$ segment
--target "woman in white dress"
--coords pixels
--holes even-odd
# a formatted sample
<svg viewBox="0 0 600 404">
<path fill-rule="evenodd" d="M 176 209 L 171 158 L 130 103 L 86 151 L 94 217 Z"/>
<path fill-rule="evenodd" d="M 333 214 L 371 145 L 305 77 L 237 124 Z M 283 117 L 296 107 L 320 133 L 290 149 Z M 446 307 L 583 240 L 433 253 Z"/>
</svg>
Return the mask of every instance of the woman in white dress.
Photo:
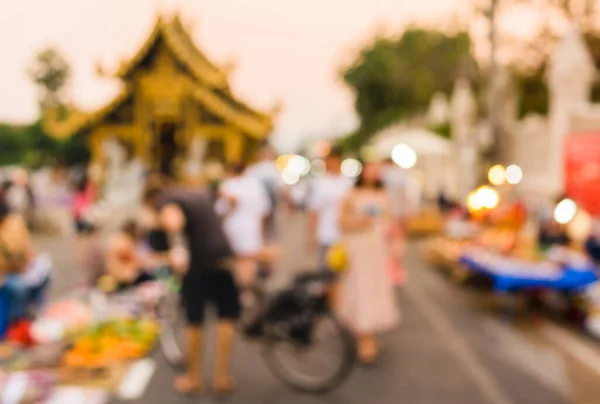
<svg viewBox="0 0 600 404">
<path fill-rule="evenodd" d="M 363 363 L 372 363 L 377 359 L 379 352 L 379 344 L 376 338 L 376 334 L 390 330 L 398 324 L 400 316 L 393 282 L 387 271 L 391 249 L 388 239 L 393 221 L 393 204 L 387 192 L 382 188 L 379 176 L 379 168 L 373 164 L 365 164 L 361 176 L 354 187 L 346 196 L 340 216 L 340 226 L 343 233 L 342 242 L 347 252 L 349 265 L 341 281 L 338 307 L 340 316 L 354 331 L 358 340 L 358 356 Z"/>
</svg>

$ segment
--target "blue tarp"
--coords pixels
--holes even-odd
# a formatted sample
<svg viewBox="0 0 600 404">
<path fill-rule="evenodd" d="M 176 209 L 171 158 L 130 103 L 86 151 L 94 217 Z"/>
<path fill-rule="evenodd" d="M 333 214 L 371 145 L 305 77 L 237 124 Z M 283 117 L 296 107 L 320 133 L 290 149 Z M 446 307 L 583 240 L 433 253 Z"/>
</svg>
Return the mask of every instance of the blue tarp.
<svg viewBox="0 0 600 404">
<path fill-rule="evenodd" d="M 8 298 L 5 287 L 0 287 L 0 341 L 2 341 L 8 327 L 8 319 L 9 309 Z"/>
<path fill-rule="evenodd" d="M 557 271 L 531 271 L 532 263 L 523 263 L 523 271 L 514 265 L 519 262 L 514 259 L 500 256 L 493 260 L 484 260 L 478 259 L 477 255 L 464 253 L 459 262 L 471 271 L 483 274 L 491 278 L 496 291 L 503 292 L 526 289 L 537 289 L 541 288 L 570 291 L 583 288 L 599 280 L 595 266 L 591 263 L 584 266 L 574 267 L 564 265 Z M 548 266 L 549 262 L 541 262 L 539 266 Z M 505 270 L 510 265 L 511 271 Z"/>
</svg>

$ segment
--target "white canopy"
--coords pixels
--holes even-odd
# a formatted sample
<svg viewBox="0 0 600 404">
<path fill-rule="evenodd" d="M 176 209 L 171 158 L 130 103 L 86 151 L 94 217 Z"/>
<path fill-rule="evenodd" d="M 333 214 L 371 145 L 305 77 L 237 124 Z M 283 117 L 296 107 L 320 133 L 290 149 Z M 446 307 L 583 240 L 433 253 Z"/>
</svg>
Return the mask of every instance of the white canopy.
<svg viewBox="0 0 600 404">
<path fill-rule="evenodd" d="M 450 140 L 446 139 L 435 133 L 425 129 L 415 128 L 408 128 L 400 126 L 391 126 L 376 135 L 372 143 L 374 147 L 381 156 L 390 156 L 393 148 L 398 144 L 404 143 L 413 149 L 419 157 L 428 156 L 447 156 L 452 154 L 452 144 Z"/>
</svg>

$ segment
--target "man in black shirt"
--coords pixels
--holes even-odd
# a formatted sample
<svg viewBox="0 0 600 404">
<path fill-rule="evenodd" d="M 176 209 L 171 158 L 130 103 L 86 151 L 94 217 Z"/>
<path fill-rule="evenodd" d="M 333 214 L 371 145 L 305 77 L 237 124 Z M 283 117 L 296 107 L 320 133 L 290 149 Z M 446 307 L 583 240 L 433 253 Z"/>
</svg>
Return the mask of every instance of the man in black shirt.
<svg viewBox="0 0 600 404">
<path fill-rule="evenodd" d="M 240 311 L 238 291 L 232 273 L 228 270 L 233 253 L 221 226 L 220 220 L 213 208 L 213 200 L 208 190 L 194 189 L 166 189 L 159 185 L 147 186 L 144 198 L 145 206 L 156 214 L 157 223 L 160 229 L 172 236 L 183 235 L 183 242 L 177 242 L 171 245 L 169 255 L 173 269 L 183 275 L 181 295 L 188 326 L 186 331 L 187 349 L 187 372 L 176 379 L 174 386 L 177 391 L 184 393 L 195 393 L 202 389 L 201 361 L 197 353 L 201 348 L 203 334 L 202 328 L 206 303 L 213 303 L 216 307 L 219 319 L 217 330 L 217 349 L 213 381 L 213 388 L 218 393 L 228 393 L 232 387 L 232 381 L 230 375 L 230 359 L 235 330 L 234 322 L 239 317 Z"/>
</svg>

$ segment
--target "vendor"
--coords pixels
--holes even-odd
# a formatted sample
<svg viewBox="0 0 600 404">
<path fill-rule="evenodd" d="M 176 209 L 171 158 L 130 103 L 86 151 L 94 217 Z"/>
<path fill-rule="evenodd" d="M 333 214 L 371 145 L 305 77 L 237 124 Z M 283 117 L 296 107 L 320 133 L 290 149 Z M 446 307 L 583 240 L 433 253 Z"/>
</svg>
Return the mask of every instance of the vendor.
<svg viewBox="0 0 600 404">
<path fill-rule="evenodd" d="M 129 219 L 121 228 L 109 241 L 106 251 L 106 274 L 110 276 L 116 283 L 116 290 L 122 290 L 132 286 L 136 286 L 153 278 L 143 270 L 144 266 L 144 257 L 140 249 L 140 233 L 136 222 Z"/>
<path fill-rule="evenodd" d="M 585 243 L 585 249 L 590 258 L 597 262 L 600 262 L 600 218 L 593 218 L 592 223 L 590 234 Z"/>
<path fill-rule="evenodd" d="M 38 265 L 30 235 L 25 221 L 20 214 L 11 212 L 5 200 L 0 197 L 0 297 L 3 301 L 1 306 L 7 308 L 5 311 L 0 310 L 0 324 L 8 325 L 26 319 L 31 308 L 43 299 L 43 294 L 49 281 L 50 271 L 48 265 Z"/>
<path fill-rule="evenodd" d="M 571 239 L 568 233 L 565 225 L 560 224 L 553 218 L 542 218 L 538 234 L 538 242 L 541 250 L 545 251 L 556 245 L 567 246 L 571 244 Z"/>
</svg>

